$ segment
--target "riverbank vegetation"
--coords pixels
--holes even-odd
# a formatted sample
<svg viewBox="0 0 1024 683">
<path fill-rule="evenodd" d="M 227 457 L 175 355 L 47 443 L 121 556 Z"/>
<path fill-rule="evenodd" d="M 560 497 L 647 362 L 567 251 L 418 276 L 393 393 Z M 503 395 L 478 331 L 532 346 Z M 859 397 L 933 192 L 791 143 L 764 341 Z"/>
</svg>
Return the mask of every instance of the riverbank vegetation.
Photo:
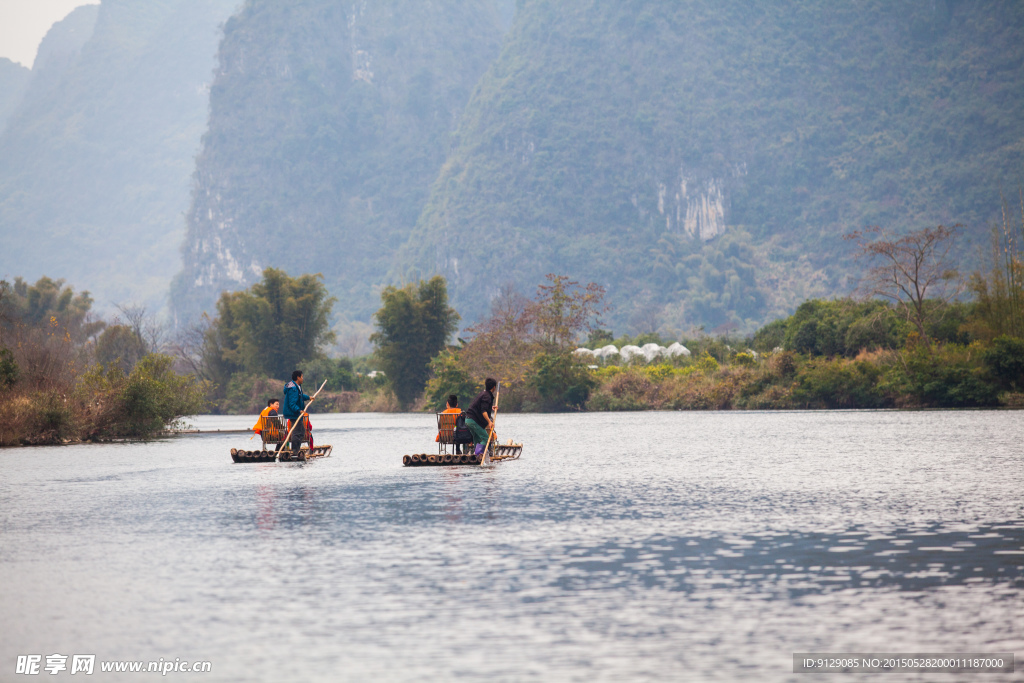
<svg viewBox="0 0 1024 683">
<path fill-rule="evenodd" d="M 866 267 L 859 297 L 805 301 L 791 316 L 770 323 L 747 337 L 694 335 L 668 339 L 656 333 L 616 339 L 597 325 L 604 291 L 592 285 L 585 290 L 564 278 L 551 276 L 532 301 L 507 291 L 495 300 L 490 317 L 470 330 L 472 338 L 449 348 L 432 361 L 432 378 L 425 387 L 426 407 L 438 408 L 449 391 L 472 395 L 487 372 L 505 381 L 505 410 L 786 409 L 829 408 L 946 408 L 1024 406 L 1024 267 L 1019 249 L 1024 229 L 1007 220 L 993 231 L 990 267 L 963 281 L 951 258 L 959 226 L 928 228 L 898 236 L 876 229 L 850 234 Z M 627 348 L 653 345 L 646 354 L 627 353 Z M 551 320 L 557 320 L 561 335 L 549 334 Z M 667 352 L 671 342 L 680 343 L 685 351 Z M 574 341 L 587 334 L 588 341 L 574 351 Z M 591 353 L 611 347 L 611 353 Z"/>
<path fill-rule="evenodd" d="M 280 392 L 292 369 L 303 368 L 308 387 L 329 384 L 318 400 L 316 412 L 440 410 L 450 393 L 468 401 L 481 390 L 485 376 L 500 380 L 504 411 L 564 411 L 1024 407 L 1024 227 L 1005 222 L 993 231 L 989 267 L 962 279 L 950 257 L 960 229 L 940 226 L 896 236 L 877 229 L 851 234 L 866 273 L 856 297 L 805 300 L 790 316 L 769 323 L 748 336 L 651 333 L 618 337 L 602 327 L 606 290 L 552 273 L 529 298 L 508 285 L 492 297 L 490 313 L 450 342 L 460 315 L 448 305 L 447 283 L 440 277 L 383 290 L 372 356 L 332 359 L 324 351 L 333 340 L 329 325 L 333 304 L 320 275 L 291 276 L 270 267 L 249 290 L 221 294 L 216 315 L 171 336 L 139 308 L 121 307 L 113 320 L 101 321 L 92 316 L 90 295 L 45 277 L 34 284 L 0 282 L 0 396 L 8 417 L 0 423 L 0 445 L 150 437 L 172 426 L 184 415 L 206 412 L 256 414 Z"/>
<path fill-rule="evenodd" d="M 76 292 L 61 281 L 44 277 L 31 285 L 19 278 L 12 283 L 0 280 L 0 400 L 5 414 L 0 423 L 0 446 L 27 444 L 69 443 L 86 440 L 138 439 L 151 437 L 177 424 L 182 416 L 202 411 L 207 387 L 194 377 L 174 371 L 174 358 L 158 350 L 160 340 L 146 335 L 153 331 L 143 310 L 126 308 L 111 322 L 98 321 L 91 313 L 92 301 L 87 292 Z"/>
<path fill-rule="evenodd" d="M 217 317 L 194 331 L 192 344 L 177 348 L 208 386 L 215 411 L 253 414 L 279 393 L 291 366 L 304 368 L 309 386 L 329 385 L 319 400 L 319 412 L 439 410 L 452 392 L 468 400 L 480 391 L 485 376 L 500 379 L 504 410 L 519 411 L 988 407 L 1024 405 L 1024 274 L 1019 251 L 1021 228 L 1006 223 L 994 230 L 989 268 L 962 279 L 950 257 L 960 228 L 939 226 L 901 235 L 873 229 L 850 235 L 865 268 L 861 289 L 849 298 L 807 300 L 788 317 L 771 322 L 749 336 L 652 333 L 619 337 L 602 328 L 601 317 L 606 311 L 603 288 L 550 274 L 530 298 L 507 285 L 492 298 L 490 315 L 462 331 L 454 344 L 447 344 L 459 316 L 448 304 L 446 283 L 440 278 L 385 289 L 376 319 L 375 354 L 359 358 L 328 358 L 322 350 L 330 335 L 327 325 L 332 303 L 319 277 L 292 278 L 270 268 L 249 291 L 222 295 Z M 272 348 L 289 336 L 291 362 L 271 363 Z"/>
</svg>

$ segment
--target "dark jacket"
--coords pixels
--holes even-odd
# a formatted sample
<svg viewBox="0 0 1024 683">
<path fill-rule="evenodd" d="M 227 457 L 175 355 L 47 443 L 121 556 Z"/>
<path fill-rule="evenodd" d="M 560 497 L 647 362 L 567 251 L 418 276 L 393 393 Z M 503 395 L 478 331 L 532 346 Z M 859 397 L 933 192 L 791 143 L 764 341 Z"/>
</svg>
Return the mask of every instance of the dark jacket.
<svg viewBox="0 0 1024 683">
<path fill-rule="evenodd" d="M 476 397 L 465 412 L 466 418 L 472 420 L 482 427 L 487 427 L 487 422 L 483 416 L 485 414 L 493 420 L 492 408 L 493 402 L 493 394 L 485 389 L 480 395 Z"/>
<path fill-rule="evenodd" d="M 304 410 L 305 404 L 311 397 L 302 392 L 301 387 L 293 381 L 289 381 L 284 387 L 284 400 L 282 408 L 283 415 L 288 419 L 292 420 L 298 418 Z"/>
</svg>

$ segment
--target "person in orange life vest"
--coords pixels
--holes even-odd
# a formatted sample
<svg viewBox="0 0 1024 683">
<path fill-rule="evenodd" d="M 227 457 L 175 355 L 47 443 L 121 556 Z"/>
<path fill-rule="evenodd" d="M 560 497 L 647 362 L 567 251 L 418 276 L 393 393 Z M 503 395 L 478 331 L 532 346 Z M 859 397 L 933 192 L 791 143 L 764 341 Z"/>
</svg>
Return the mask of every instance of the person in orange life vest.
<svg viewBox="0 0 1024 683">
<path fill-rule="evenodd" d="M 261 428 L 262 418 L 265 417 L 277 416 L 279 414 L 280 404 L 280 399 L 272 398 L 268 400 L 267 406 L 260 414 L 260 418 L 254 426 L 253 431 L 257 434 L 261 434 Z"/>
<path fill-rule="evenodd" d="M 448 397 L 446 409 L 441 414 L 461 414 L 462 410 L 458 406 L 458 399 L 457 395 L 453 394 Z M 462 444 L 455 444 L 455 450 L 456 454 L 463 454 Z M 438 442 L 440 438 L 440 433 L 438 433 L 435 438 L 435 442 Z"/>
</svg>

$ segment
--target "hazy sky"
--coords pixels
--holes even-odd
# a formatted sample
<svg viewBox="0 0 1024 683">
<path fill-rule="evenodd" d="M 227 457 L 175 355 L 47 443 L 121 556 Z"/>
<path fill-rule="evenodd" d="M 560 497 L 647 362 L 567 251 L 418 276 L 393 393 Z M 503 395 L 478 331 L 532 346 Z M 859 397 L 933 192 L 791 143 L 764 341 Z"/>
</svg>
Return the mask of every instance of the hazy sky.
<svg viewBox="0 0 1024 683">
<path fill-rule="evenodd" d="M 76 7 L 87 4 L 99 4 L 99 0 L 0 0 L 0 57 L 5 57 L 28 67 L 32 66 L 40 41 L 55 22 L 62 19 Z"/>
</svg>

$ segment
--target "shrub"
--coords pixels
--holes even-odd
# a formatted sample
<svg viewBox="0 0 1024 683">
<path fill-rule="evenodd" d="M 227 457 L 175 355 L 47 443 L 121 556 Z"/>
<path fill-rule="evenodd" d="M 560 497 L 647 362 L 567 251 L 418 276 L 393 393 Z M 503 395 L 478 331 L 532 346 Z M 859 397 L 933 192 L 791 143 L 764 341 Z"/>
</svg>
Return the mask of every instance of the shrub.
<svg viewBox="0 0 1024 683">
<path fill-rule="evenodd" d="M 719 370 L 720 366 L 718 361 L 705 349 L 703 356 L 692 366 L 698 371 L 710 374 Z"/>
<path fill-rule="evenodd" d="M 861 361 L 849 361 L 841 359 L 828 360 L 821 359 L 810 361 L 800 369 L 797 375 L 797 382 L 792 391 L 792 400 L 798 405 L 814 408 L 874 408 L 885 407 L 889 403 L 877 385 L 883 370 L 870 363 Z"/>
<path fill-rule="evenodd" d="M 617 365 L 608 365 L 593 372 L 593 374 L 600 382 L 611 378 L 626 371 L 626 369 Z"/>
<path fill-rule="evenodd" d="M 80 378 L 76 391 L 83 419 L 79 436 L 93 439 L 116 438 L 150 438 L 169 428 L 175 427 L 181 417 L 202 412 L 206 407 L 205 395 L 207 387 L 190 376 L 177 375 L 172 369 L 173 359 L 163 354 L 150 354 L 139 361 L 129 375 L 116 367 L 104 368 L 98 365 Z"/>
<path fill-rule="evenodd" d="M 55 390 L 38 392 L 32 399 L 32 413 L 28 420 L 31 427 L 28 439 L 29 443 L 60 443 L 76 437 L 78 421 L 76 417 L 73 404 L 69 403 L 68 397 L 60 392 Z"/>
<path fill-rule="evenodd" d="M 966 348 L 958 345 L 949 345 L 941 347 L 930 347 L 920 344 L 905 353 L 905 365 L 893 365 L 891 383 L 910 399 L 912 404 L 939 407 L 975 407 L 998 405 L 998 387 L 984 378 L 985 370 L 968 352 Z"/>
<path fill-rule="evenodd" d="M 616 373 L 593 394 L 587 404 L 589 410 L 613 410 L 617 411 L 632 410 L 649 410 L 659 407 L 659 388 L 647 373 L 642 369 L 633 369 Z"/>
<path fill-rule="evenodd" d="M 788 377 L 796 373 L 796 362 L 793 352 L 785 351 L 772 356 L 769 362 L 769 367 L 772 374 L 780 379 Z"/>
<path fill-rule="evenodd" d="M 995 338 L 990 348 L 985 351 L 982 357 L 985 365 L 995 380 L 1005 389 L 1019 391 L 1024 389 L 1024 339 L 1003 335 Z"/>
<path fill-rule="evenodd" d="M 648 366 L 641 369 L 642 373 L 651 380 L 655 382 L 660 382 L 681 372 L 671 365 L 665 364 Z"/>
<path fill-rule="evenodd" d="M 756 357 L 751 353 L 743 351 L 736 354 L 735 355 L 732 360 L 736 365 L 748 367 L 752 366 L 756 364 Z"/>
<path fill-rule="evenodd" d="M 778 409 L 786 409 L 794 407 L 792 396 L 792 387 L 787 385 L 763 384 L 754 384 L 749 387 L 757 391 L 744 390 L 742 398 L 737 400 L 735 404 L 737 408 L 753 410 Z"/>
<path fill-rule="evenodd" d="M 142 359 L 128 376 L 121 393 L 121 415 L 115 430 L 118 436 L 136 438 L 150 437 L 169 427 L 174 427 L 181 417 L 201 412 L 205 404 L 204 391 L 194 378 L 178 375 L 172 371 L 173 358 L 160 354 L 150 354 Z"/>
<path fill-rule="evenodd" d="M 753 381 L 754 371 L 745 368 L 725 369 L 713 377 L 709 374 L 695 373 L 687 377 L 680 377 L 667 381 L 661 388 L 663 396 L 663 407 L 680 410 L 720 410 L 732 408 L 746 385 Z"/>
</svg>

